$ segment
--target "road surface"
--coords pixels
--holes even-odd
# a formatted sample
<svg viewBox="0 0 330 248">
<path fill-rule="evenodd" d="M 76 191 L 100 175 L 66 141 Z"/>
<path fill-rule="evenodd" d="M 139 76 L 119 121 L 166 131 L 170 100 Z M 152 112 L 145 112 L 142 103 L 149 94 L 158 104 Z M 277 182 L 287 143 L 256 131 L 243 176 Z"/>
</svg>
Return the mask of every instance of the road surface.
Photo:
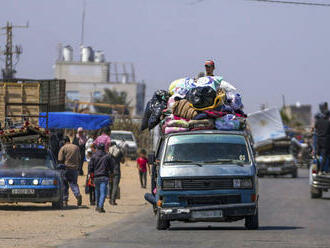
<svg viewBox="0 0 330 248">
<path fill-rule="evenodd" d="M 84 240 L 74 240 L 59 247 L 82 247 L 143 248 L 167 247 L 184 248 L 201 247 L 206 248 L 223 247 L 228 248 L 233 247 L 246 248 L 251 247 L 256 248 L 281 247 L 298 248 L 330 248 L 330 193 L 326 193 L 323 199 L 310 199 L 307 170 L 301 169 L 297 179 L 284 177 L 280 178 L 265 178 L 259 179 L 260 187 L 260 203 L 259 207 L 260 229 L 255 231 L 245 230 L 243 221 L 228 223 L 188 223 L 174 222 L 169 230 L 159 232 L 155 228 L 155 220 L 150 207 L 133 217 L 117 223 L 93 233 L 88 234 Z"/>
</svg>

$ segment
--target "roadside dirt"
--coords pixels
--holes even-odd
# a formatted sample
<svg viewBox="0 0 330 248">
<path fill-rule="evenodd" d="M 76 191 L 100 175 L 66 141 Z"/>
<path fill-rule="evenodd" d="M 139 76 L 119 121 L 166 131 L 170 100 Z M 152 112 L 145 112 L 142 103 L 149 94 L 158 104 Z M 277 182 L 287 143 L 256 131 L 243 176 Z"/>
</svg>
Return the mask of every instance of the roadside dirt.
<svg viewBox="0 0 330 248">
<path fill-rule="evenodd" d="M 83 199 L 83 203 L 81 207 L 77 208 L 75 199 L 70 189 L 69 204 L 69 208 L 62 210 L 53 210 L 50 204 L 35 204 L 29 203 L 7 204 L 0 204 L 0 247 L 54 247 L 70 239 L 84 239 L 89 233 L 122 219 L 130 216 L 140 211 L 144 208 L 148 208 L 151 206 L 146 203 L 143 197 L 145 192 L 150 188 L 150 179 L 148 176 L 148 185 L 147 189 L 142 189 L 139 182 L 137 169 L 134 161 L 129 161 L 122 165 L 122 176 L 120 184 L 121 194 L 121 199 L 117 200 L 118 206 L 110 206 L 107 198 L 105 205 L 106 213 L 101 214 L 95 211 L 95 207 L 89 205 L 89 195 L 86 195 L 84 191 L 85 176 L 79 176 L 79 184 Z"/>
</svg>

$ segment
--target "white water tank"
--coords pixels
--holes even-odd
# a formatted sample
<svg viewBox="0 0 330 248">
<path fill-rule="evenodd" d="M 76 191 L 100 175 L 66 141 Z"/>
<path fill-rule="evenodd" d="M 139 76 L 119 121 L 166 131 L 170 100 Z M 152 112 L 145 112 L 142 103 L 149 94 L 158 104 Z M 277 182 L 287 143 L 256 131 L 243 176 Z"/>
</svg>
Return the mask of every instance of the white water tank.
<svg viewBox="0 0 330 248">
<path fill-rule="evenodd" d="M 94 59 L 96 60 L 93 60 L 97 63 L 101 63 L 105 62 L 105 56 L 103 51 L 99 50 L 98 49 L 95 53 L 95 57 Z"/>
<path fill-rule="evenodd" d="M 69 62 L 73 60 L 73 48 L 69 45 L 68 45 L 64 47 L 62 51 L 63 59 L 65 61 Z"/>
<path fill-rule="evenodd" d="M 84 62 L 93 62 L 94 60 L 94 53 L 92 47 L 82 47 L 81 50 L 81 61 Z"/>
</svg>

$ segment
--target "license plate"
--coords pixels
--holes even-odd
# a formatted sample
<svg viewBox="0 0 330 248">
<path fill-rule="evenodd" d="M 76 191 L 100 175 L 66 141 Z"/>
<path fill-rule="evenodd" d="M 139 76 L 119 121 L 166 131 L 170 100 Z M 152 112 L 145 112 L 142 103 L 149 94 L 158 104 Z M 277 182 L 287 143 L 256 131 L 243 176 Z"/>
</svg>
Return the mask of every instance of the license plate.
<svg viewBox="0 0 330 248">
<path fill-rule="evenodd" d="M 192 218 L 198 219 L 203 218 L 219 218 L 223 217 L 223 213 L 222 210 L 215 210 L 211 211 L 193 211 L 192 214 Z"/>
<path fill-rule="evenodd" d="M 269 171 L 281 171 L 281 168 L 279 167 L 270 167 L 266 169 Z"/>
<path fill-rule="evenodd" d="M 35 194 L 35 190 L 33 189 L 12 189 L 12 194 L 23 194 L 21 195 L 28 194 Z"/>
</svg>

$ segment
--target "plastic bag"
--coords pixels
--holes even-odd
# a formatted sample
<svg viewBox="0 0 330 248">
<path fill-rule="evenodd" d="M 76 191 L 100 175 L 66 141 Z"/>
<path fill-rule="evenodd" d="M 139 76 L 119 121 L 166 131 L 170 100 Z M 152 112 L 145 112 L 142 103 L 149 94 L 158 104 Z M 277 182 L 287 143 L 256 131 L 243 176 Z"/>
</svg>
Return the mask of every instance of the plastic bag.
<svg viewBox="0 0 330 248">
<path fill-rule="evenodd" d="M 160 122 L 160 118 L 162 114 L 163 110 L 167 108 L 167 103 L 169 98 L 169 94 L 167 91 L 163 90 L 157 90 L 154 94 L 151 100 L 147 103 L 144 115 L 141 126 L 141 131 L 142 131 L 148 127 L 150 129 L 149 130 L 153 128 Z"/>
<path fill-rule="evenodd" d="M 170 95 L 176 98 L 182 99 L 185 98 L 186 95 L 189 90 L 193 87 L 194 79 L 187 77 L 188 78 L 184 78 L 178 79 L 172 82 L 169 87 L 169 91 Z"/>
<path fill-rule="evenodd" d="M 240 94 L 237 93 L 235 94 L 231 92 L 228 92 L 226 95 L 227 101 L 232 108 L 236 111 L 237 110 L 242 110 L 244 106 L 243 107 L 242 100 Z"/>
<path fill-rule="evenodd" d="M 214 100 L 216 96 L 216 92 L 213 88 L 209 86 L 204 86 L 206 87 L 197 87 L 190 90 L 189 91 L 186 97 L 187 100 L 196 108 L 204 108 L 210 106 L 214 104 Z"/>
<path fill-rule="evenodd" d="M 235 115 L 231 114 L 227 114 L 226 116 L 216 119 L 215 123 L 216 129 L 221 130 L 239 130 L 241 129 L 241 125 L 240 120 L 237 119 Z"/>
</svg>

